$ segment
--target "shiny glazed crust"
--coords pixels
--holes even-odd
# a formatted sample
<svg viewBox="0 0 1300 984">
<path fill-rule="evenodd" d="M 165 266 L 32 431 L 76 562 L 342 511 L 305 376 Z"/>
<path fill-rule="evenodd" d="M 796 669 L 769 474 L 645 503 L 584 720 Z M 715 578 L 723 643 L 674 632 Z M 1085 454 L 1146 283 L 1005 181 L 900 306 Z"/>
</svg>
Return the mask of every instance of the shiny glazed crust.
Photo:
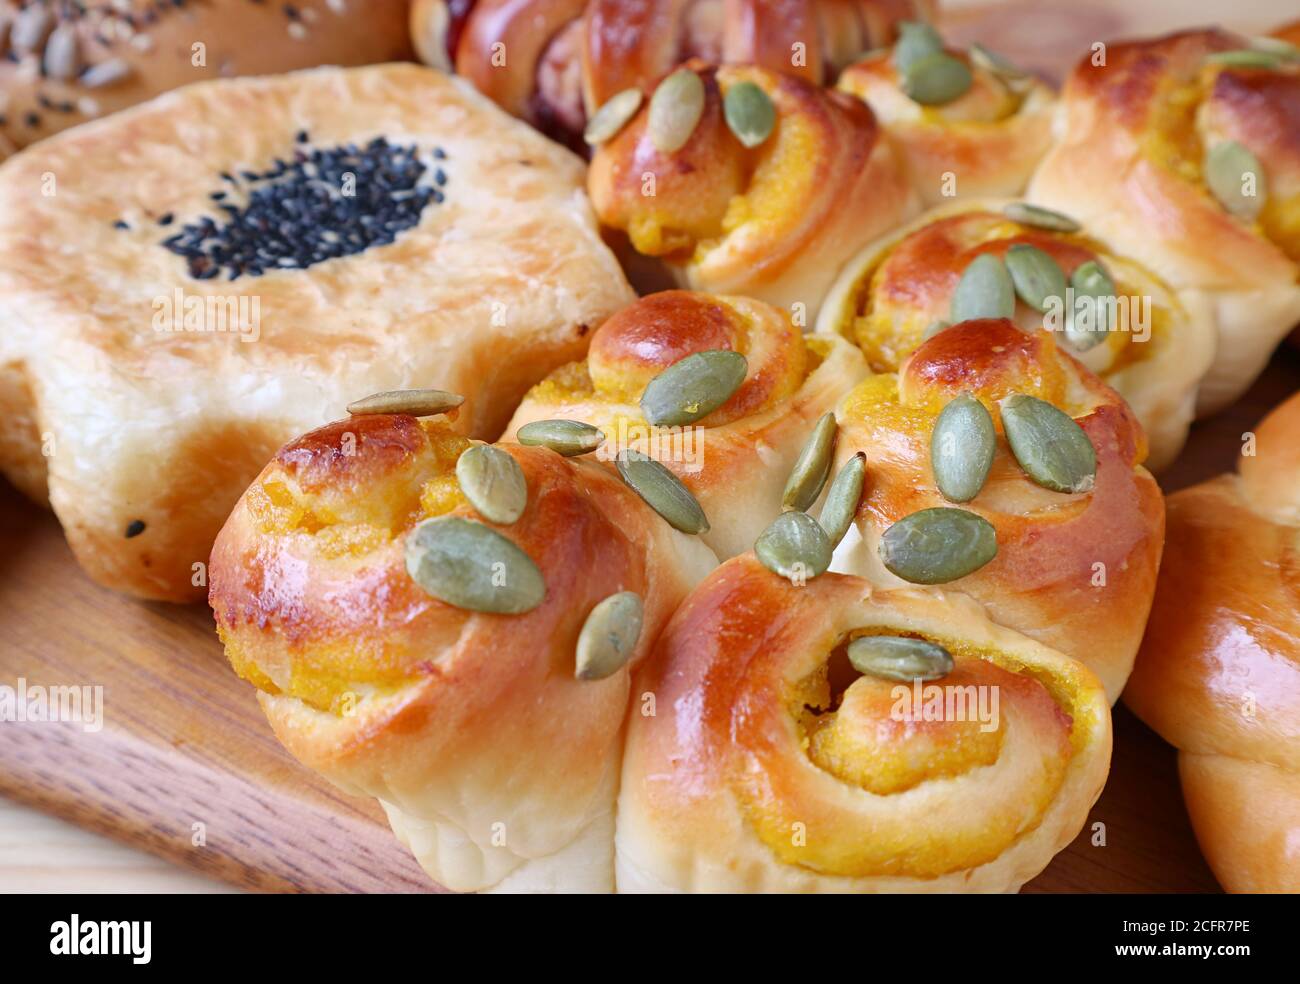
<svg viewBox="0 0 1300 984">
<path fill-rule="evenodd" d="M 1203 292 L 1214 311 L 1219 342 L 1215 365 L 1202 386 L 1198 402 L 1201 413 L 1214 412 L 1235 400 L 1257 376 L 1275 345 L 1300 317 L 1300 63 L 1272 70 L 1208 66 L 1203 59 L 1208 53 L 1246 47 L 1247 40 L 1221 31 L 1207 29 L 1108 46 L 1104 67 L 1084 58 L 1071 74 L 1063 93 L 1063 139 L 1048 154 L 1027 191 L 1031 200 L 1076 215 L 1095 236 L 1141 262 L 1174 289 Z M 1229 138 L 1248 147 L 1263 165 L 1268 198 L 1257 222 L 1235 218 L 1206 189 L 1201 166 L 1206 148 Z"/>
<path fill-rule="evenodd" d="M 1223 887 L 1232 892 L 1300 892 L 1300 673 L 1300 409 L 1299 394 L 1281 405 L 1254 430 L 1254 455 L 1240 458 L 1239 475 L 1226 475 L 1171 495 L 1168 500 L 1168 545 L 1143 646 L 1124 696 L 1129 707 L 1178 749 L 1185 801 L 1203 853 Z"/>
<path fill-rule="evenodd" d="M 593 335 L 588 361 L 561 369 L 527 394 L 502 438 L 513 441 L 520 427 L 532 421 L 556 418 L 580 420 L 600 428 L 608 439 L 595 455 L 612 466 L 618 451 L 631 447 L 651 455 L 679 476 L 700 502 L 712 526 L 702 538 L 724 559 L 750 549 L 755 539 L 781 511 L 781 498 L 788 474 L 819 416 L 833 411 L 841 396 L 869 374 L 863 359 L 853 346 L 839 338 L 802 335 L 784 314 L 760 302 L 736 297 L 719 297 L 684 291 L 669 291 L 645 297 L 606 321 Z M 638 402 L 652 377 L 691 353 L 719 349 L 739 350 L 748 360 L 747 379 L 727 402 L 689 428 L 652 427 L 646 423 Z"/>
<path fill-rule="evenodd" d="M 974 602 L 954 592 L 876 590 L 860 578 L 829 574 L 796 586 L 767 570 L 748 554 L 725 563 L 688 597 L 664 632 L 653 657 L 635 679 L 641 703 L 632 711 L 618 810 L 616 867 L 619 892 L 1009 892 L 1034 876 L 1078 833 L 1105 781 L 1111 750 L 1110 714 L 1097 677 L 1075 661 L 988 620 Z M 907 719 L 910 686 L 856 674 L 841 657 L 849 636 L 880 633 L 921 637 L 951 648 L 956 670 L 938 682 L 983 696 L 986 711 L 926 720 Z"/>
<path fill-rule="evenodd" d="M 351 66 L 409 59 L 412 54 L 408 28 L 408 0 L 300 0 L 294 4 L 234 2 L 208 3 L 159 3 L 154 0 L 74 4 L 51 0 L 33 0 L 27 4 L 50 12 L 49 30 L 37 48 L 15 46 L 12 40 L 12 18 L 18 16 L 16 0 L 0 0 L 0 54 L 13 53 L 17 60 L 0 59 L 0 158 L 7 142 L 22 147 L 67 128 L 123 109 L 180 86 L 211 79 L 279 73 L 323 65 Z M 74 38 L 75 62 L 54 61 L 51 45 L 60 50 Z M 76 67 L 71 77 L 48 69 L 67 63 Z"/>
<path fill-rule="evenodd" d="M 392 65 L 203 83 L 48 140 L 0 166 L 0 402 L 12 423 L 0 438 L 0 468 L 36 500 L 52 504 L 84 569 L 103 584 L 151 599 L 195 600 L 203 594 L 192 582 L 230 508 L 280 443 L 338 416 L 350 401 L 381 390 L 434 385 L 469 397 L 456 426 L 477 437 L 496 437 L 522 393 L 552 369 L 585 354 L 590 330 L 634 296 L 599 234 L 582 192 L 583 167 L 577 158 L 505 115 L 465 83 L 416 65 Z M 367 142 L 378 136 L 447 156 L 431 163 L 447 173 L 445 202 L 431 205 L 394 243 L 310 266 L 237 279 L 196 280 L 162 241 L 199 216 L 221 216 L 209 196 L 229 186 L 219 173 L 264 168 L 295 151 L 301 130 L 318 146 Z M 200 303 L 257 305 L 258 319 L 232 320 L 240 332 L 157 331 L 155 321 L 179 293 Z M 57 194 L 39 194 L 47 175 L 55 176 Z M 128 539 L 123 531 L 139 519 L 145 531 Z"/>
<path fill-rule="evenodd" d="M 589 171 L 588 188 L 598 216 L 604 224 L 625 231 L 639 253 L 665 258 L 683 285 L 706 292 L 748 295 L 813 319 L 825 293 L 843 263 L 867 243 L 911 216 L 918 207 L 867 105 L 844 94 L 821 89 L 802 80 L 750 67 L 726 66 L 716 69 L 696 62 L 690 66 L 705 82 L 704 114 L 686 144 L 673 154 L 659 153 L 647 133 L 648 105 L 615 138 L 598 148 Z M 726 126 L 721 103 L 727 89 L 740 81 L 752 81 L 766 91 L 776 106 L 777 122 L 773 133 L 758 148 L 746 149 Z"/>
<path fill-rule="evenodd" d="M 1019 194 L 1051 144 L 1056 99 L 1050 87 L 1035 79 L 1025 81 L 1025 91 L 1015 92 L 995 74 L 972 64 L 966 53 L 949 51 L 970 67 L 974 82 L 968 93 L 945 105 L 928 107 L 915 102 L 903 92 L 890 49 L 875 52 L 843 70 L 836 87 L 867 102 L 896 151 L 910 181 L 925 205 L 932 206 L 959 197 Z"/>
<path fill-rule="evenodd" d="M 1085 663 L 1101 679 L 1112 702 L 1117 699 L 1133 664 L 1151 602 L 1164 539 L 1163 497 L 1143 462 L 1146 448 L 1141 426 L 1121 397 L 1057 347 L 1050 332 L 1028 335 L 1007 321 L 964 322 L 932 337 L 906 360 L 900 373 L 874 376 L 845 397 L 836 413 L 840 426 L 836 455 L 838 463 L 861 450 L 866 456 L 867 483 L 854 526 L 837 550 L 833 569 L 859 574 L 886 588 L 907 584 L 884 568 L 877 551 L 880 537 L 891 524 L 921 509 L 950 505 L 937 490 L 930 462 L 930 437 L 938 414 L 953 397 L 968 392 L 986 404 L 1001 432 L 997 400 L 1016 392 L 1048 401 L 1073 416 L 1091 440 L 1098 460 L 1093 491 L 1069 495 L 1039 487 L 1024 474 L 1001 436 L 987 484 L 975 499 L 960 506 L 987 519 L 997 530 L 998 554 L 988 565 L 944 587 L 979 600 L 991 618 Z"/>
<path fill-rule="evenodd" d="M 1002 212 L 1012 199 L 975 199 L 938 207 L 870 245 L 845 266 L 822 307 L 816 330 L 857 340 L 875 371 L 896 371 L 901 361 L 919 345 L 927 327 L 937 320 L 949 320 L 952 296 L 967 265 L 981 252 L 1003 256 L 1014 243 L 1029 243 L 1049 253 L 1067 275 L 1088 259 L 1102 263 L 1126 301 L 1105 341 L 1085 352 L 1075 352 L 1061 334 L 1058 342 L 1126 399 L 1144 427 L 1151 447 L 1146 465 L 1157 473 L 1178 457 L 1193 419 L 1199 387 L 1214 362 L 1217 341 L 1213 311 L 1201 292 L 1173 290 L 1140 263 L 1086 234 L 1055 232 L 1014 222 Z M 1018 300 L 1015 315 L 1016 325 L 1029 332 L 1045 328 L 1060 330 L 1063 325 Z"/>
<path fill-rule="evenodd" d="M 453 464 L 469 443 L 440 418 L 419 421 L 407 416 L 368 416 L 337 421 L 284 446 L 240 500 L 213 547 L 210 599 L 229 658 L 240 675 L 254 683 L 277 736 L 300 761 L 352 793 L 378 796 L 431 878 L 452 889 L 607 891 L 612 889 L 611 821 L 631 674 L 685 593 L 717 563 L 702 543 L 675 532 L 608 471 L 593 464 L 569 461 L 546 449 L 501 445 L 522 468 L 528 484 L 528 508 L 515 524 L 493 527 L 529 554 L 544 576 L 548 592 L 540 607 L 521 615 L 480 614 L 453 607 L 424 592 L 407 574 L 403 557 L 406 538 L 417 521 L 430 515 L 478 516 L 458 492 Z M 574 645 L 585 618 L 595 604 L 618 590 L 638 591 L 645 603 L 644 628 L 630 664 L 604 680 L 585 682 L 574 678 Z"/>
</svg>

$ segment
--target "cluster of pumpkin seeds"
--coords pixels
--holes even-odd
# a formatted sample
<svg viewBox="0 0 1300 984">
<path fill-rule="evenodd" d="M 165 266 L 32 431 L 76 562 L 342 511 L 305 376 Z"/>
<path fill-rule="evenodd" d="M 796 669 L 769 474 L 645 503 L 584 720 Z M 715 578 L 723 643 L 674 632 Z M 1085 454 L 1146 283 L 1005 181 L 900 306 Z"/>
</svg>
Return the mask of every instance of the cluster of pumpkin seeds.
<svg viewBox="0 0 1300 984">
<path fill-rule="evenodd" d="M 859 452 L 844 465 L 831 483 L 824 502 L 820 522 L 807 515 L 829 480 L 837 430 L 834 414 L 829 412 L 819 418 L 793 466 L 783 492 L 782 503 L 784 511 L 755 541 L 756 558 L 768 569 L 790 579 L 817 577 L 829 568 L 834 549 L 846 534 L 861 498 L 865 482 L 865 455 Z"/>
<path fill-rule="evenodd" d="M 973 85 L 973 77 L 965 62 L 945 52 L 941 36 L 930 24 L 917 21 L 905 21 L 899 23 L 899 38 L 894 48 L 893 59 L 904 93 L 919 104 L 930 106 L 947 104 L 965 94 Z"/>
<path fill-rule="evenodd" d="M 685 146 L 702 118 L 706 100 L 705 84 L 693 70 L 684 67 L 676 70 L 662 80 L 650 98 L 646 128 L 652 144 L 660 153 L 671 154 Z M 755 82 L 741 81 L 729 87 L 723 99 L 723 116 L 728 127 L 745 148 L 754 148 L 766 141 L 776 125 L 776 109 L 769 95 Z M 616 137 L 638 112 L 645 99 L 640 89 L 628 88 L 614 95 L 593 114 L 584 131 L 584 141 L 594 147 Z"/>
</svg>

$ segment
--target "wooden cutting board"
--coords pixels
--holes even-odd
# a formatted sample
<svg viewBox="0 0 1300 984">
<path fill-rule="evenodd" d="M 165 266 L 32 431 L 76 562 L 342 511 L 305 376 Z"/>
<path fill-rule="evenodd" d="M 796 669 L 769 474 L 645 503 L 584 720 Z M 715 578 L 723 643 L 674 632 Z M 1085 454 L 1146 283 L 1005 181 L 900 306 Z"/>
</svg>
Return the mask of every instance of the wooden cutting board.
<svg viewBox="0 0 1300 984">
<path fill-rule="evenodd" d="M 91 583 L 78 569 L 53 516 L 5 488 L 0 493 L 0 648 L 0 684 L 103 686 L 103 729 L 90 734 L 76 724 L 0 724 L 0 793 L 243 887 L 273 891 L 429 891 L 433 886 L 391 835 L 375 804 L 345 796 L 292 761 L 273 738 L 249 688 L 226 665 L 207 607 L 138 603 Z M 1084 831 L 1026 890 L 1091 892 L 1206 891 L 1217 887 L 1200 856 L 1183 809 L 1172 750 L 1121 707 L 1116 712 L 1113 768 L 1107 786 Z M 1285 351 L 1248 395 L 1230 411 L 1197 427 L 1188 450 L 1163 483 L 1170 490 L 1231 468 L 1245 430 L 1300 385 L 1300 356 Z M 1104 846 L 1093 846 L 1093 823 L 1104 824 Z"/>
</svg>

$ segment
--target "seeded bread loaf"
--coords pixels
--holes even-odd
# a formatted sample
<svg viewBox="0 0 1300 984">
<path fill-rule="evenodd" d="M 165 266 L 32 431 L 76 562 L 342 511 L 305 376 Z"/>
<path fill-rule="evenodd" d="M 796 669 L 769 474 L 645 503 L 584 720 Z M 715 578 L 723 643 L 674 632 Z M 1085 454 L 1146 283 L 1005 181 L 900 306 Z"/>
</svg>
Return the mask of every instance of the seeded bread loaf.
<svg viewBox="0 0 1300 984">
<path fill-rule="evenodd" d="M 1112 703 L 1117 699 L 1133 664 L 1151 602 L 1164 539 L 1164 498 L 1143 464 L 1147 449 L 1142 427 L 1121 397 L 1058 347 L 1052 333 L 1027 334 L 1005 319 L 960 322 L 926 341 L 894 372 L 871 377 L 844 398 L 838 409 L 837 460 L 863 453 L 869 479 L 852 527 L 836 552 L 832 569 L 858 574 L 883 587 L 905 587 L 909 581 L 939 584 L 977 599 L 993 619 L 1084 663 L 1101 679 Z M 933 457 L 945 448 L 935 432 L 940 413 L 962 394 L 972 397 L 988 410 L 991 455 L 985 480 L 969 500 L 957 503 L 939 490 Z M 1024 467 L 1031 454 L 1055 455 L 1063 439 L 1047 425 L 1034 428 L 1028 449 L 1009 445 L 1004 400 L 1016 394 L 1061 411 L 1065 428 L 1081 429 L 1091 447 L 1092 473 L 1074 492 L 1047 488 Z M 903 519 L 925 511 L 949 521 L 957 511 L 996 540 L 996 556 L 975 556 L 979 563 L 963 564 L 962 552 L 981 546 L 977 530 L 918 527 L 909 545 L 921 556 L 937 541 L 946 545 L 942 566 L 903 577 L 897 557 L 889 564 L 881 543 Z M 958 452 L 971 442 L 965 436 L 958 441 Z"/>
<path fill-rule="evenodd" d="M 1217 344 L 1212 306 L 1201 292 L 1175 291 L 1138 261 L 1098 240 L 1066 214 L 1042 212 L 1010 199 L 973 199 L 938 207 L 869 246 L 846 265 L 821 310 L 816 331 L 855 339 L 875 372 L 894 372 L 926 336 L 962 314 L 958 297 L 978 274 L 972 265 L 979 256 L 995 256 L 1006 265 L 1010 253 L 1032 250 L 1043 265 L 1056 266 L 1056 285 L 1042 298 L 1026 289 L 1006 296 L 1004 310 L 1023 331 L 1053 330 L 1060 346 L 1123 396 L 1143 426 L 1151 448 L 1146 466 L 1157 473 L 1175 460 L 1187 437 L 1203 378 L 1211 371 Z M 1103 278 L 1100 296 L 1087 276 L 1090 267 Z"/>
<path fill-rule="evenodd" d="M 1147 633 L 1123 699 L 1129 707 L 1177 749 L 1184 798 L 1202 851 L 1223 888 L 1235 892 L 1300 892 L 1300 689 L 1300 421 L 1300 393 L 1276 408 L 1248 437 L 1237 471 L 1170 495 L 1168 501 L 1168 541 Z"/>
<path fill-rule="evenodd" d="M 612 468 L 617 452 L 630 447 L 648 454 L 676 474 L 700 502 L 711 528 L 701 536 L 723 559 L 750 549 L 759 534 L 781 510 L 783 486 L 816 419 L 832 411 L 842 395 L 867 375 L 865 362 L 853 346 L 841 338 L 804 335 L 785 314 L 758 301 L 669 290 L 647 296 L 610 318 L 594 333 L 587 361 L 563 367 L 527 394 L 502 438 L 516 441 L 521 427 L 542 419 L 578 420 L 599 428 L 607 438 L 596 454 Z M 692 354 L 721 351 L 744 355 L 744 376 L 714 409 L 679 424 L 650 425 L 645 414 L 647 384 Z M 683 379 L 679 403 L 698 398 L 697 381 L 718 387 L 717 379 Z M 706 364 L 694 376 L 712 376 Z"/>
<path fill-rule="evenodd" d="M 253 685 L 277 736 L 298 759 L 350 792 L 381 799 L 396 831 L 435 881 L 455 890 L 611 892 L 613 885 L 613 813 L 633 669 L 688 590 L 717 564 L 700 540 L 675 531 L 614 475 L 591 461 L 567 460 L 548 448 L 497 445 L 521 479 L 527 496 L 510 522 L 492 522 L 467 499 L 460 457 L 471 444 L 443 419 L 380 414 L 341 419 L 282 448 L 237 504 L 213 548 L 210 602 L 231 663 Z M 641 613 L 616 666 L 585 663 L 584 627 L 597 604 L 622 591 L 638 595 Z M 476 534 L 471 546 L 421 569 L 420 545 L 438 546 L 419 531 L 449 522 Z M 499 597 L 519 598 L 531 575 L 542 580 L 532 608 L 489 611 Z M 480 597 L 463 598 L 476 564 L 484 570 Z"/>
<path fill-rule="evenodd" d="M 653 712 L 631 714 L 618 808 L 616 871 L 619 892 L 1011 892 L 1040 872 L 1079 832 L 1106 779 L 1111 749 L 1110 715 L 1103 686 L 1082 664 L 989 620 L 976 603 L 956 592 L 879 591 L 860 578 L 827 574 L 797 586 L 767 570 L 747 554 L 725 563 L 686 599 L 636 679 L 635 691 L 653 697 Z M 942 678 L 901 682 L 854 661 L 856 639 L 882 635 L 944 647 L 952 661 Z"/>
<path fill-rule="evenodd" d="M 236 499 L 282 442 L 339 415 L 349 402 L 374 391 L 438 385 L 469 397 L 456 426 L 474 437 L 495 438 L 526 390 L 553 369 L 586 354 L 590 330 L 633 298 L 622 272 L 602 242 L 582 189 L 582 161 L 503 113 L 466 83 L 421 66 L 397 64 L 198 84 L 51 139 L 0 165 L 0 403 L 14 423 L 0 437 L 0 468 L 37 499 L 48 496 L 84 569 L 103 584 L 144 597 L 185 601 L 203 596 L 203 570 L 213 539 Z"/>
<path fill-rule="evenodd" d="M 797 78 L 749 66 L 727 65 L 717 68 L 696 61 L 674 72 L 626 125 L 597 149 L 589 169 L 588 188 L 598 216 L 605 225 L 626 232 L 633 248 L 642 254 L 662 258 L 682 285 L 712 293 L 748 295 L 789 311 L 802 327 L 810 327 L 826 292 L 841 266 L 867 243 L 914 215 L 919 206 L 868 106 L 856 99 Z M 751 142 L 742 142 L 723 102 L 735 89 L 751 94 L 751 105 L 770 106 L 766 130 L 745 131 Z M 676 149 L 663 149 L 665 137 L 675 137 Z"/>
<path fill-rule="evenodd" d="M 411 13 L 412 34 L 420 57 L 433 66 L 456 69 L 506 110 L 563 139 L 575 140 L 594 111 L 623 89 L 649 87 L 686 58 L 753 64 L 827 84 L 855 55 L 893 40 L 900 19 L 931 16 L 930 0 L 663 0 L 628 3 L 623 0 L 414 0 Z"/>
<path fill-rule="evenodd" d="M 78 4 L 63 0 L 0 0 L 0 135 L 22 147 L 74 125 L 135 105 L 173 88 L 207 79 L 275 73 L 323 65 L 358 65 L 408 59 L 412 54 L 408 31 L 408 0 L 308 0 L 256 3 L 245 0 L 133 0 Z"/>
<path fill-rule="evenodd" d="M 1199 390 L 1198 411 L 1209 414 L 1229 404 L 1249 387 L 1279 342 L 1300 318 L 1300 60 L 1253 48 L 1250 39 L 1218 30 L 1199 30 L 1106 46 L 1104 60 L 1093 54 L 1079 61 L 1063 91 L 1062 139 L 1053 147 L 1030 183 L 1028 200 L 1074 215 L 1096 237 L 1137 260 L 1177 291 L 1201 293 L 1213 311 L 1218 341 L 1214 365 Z"/>
</svg>

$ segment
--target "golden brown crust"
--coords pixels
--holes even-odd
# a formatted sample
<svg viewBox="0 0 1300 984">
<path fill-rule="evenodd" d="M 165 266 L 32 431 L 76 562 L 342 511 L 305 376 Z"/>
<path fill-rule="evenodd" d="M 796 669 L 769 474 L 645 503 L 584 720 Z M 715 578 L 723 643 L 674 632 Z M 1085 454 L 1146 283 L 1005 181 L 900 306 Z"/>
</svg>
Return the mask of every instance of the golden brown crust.
<svg viewBox="0 0 1300 984">
<path fill-rule="evenodd" d="M 602 223 L 627 232 L 634 247 L 644 254 L 664 257 L 687 286 L 709 292 L 745 294 L 813 317 L 837 270 L 862 246 L 911 215 L 917 206 L 868 107 L 851 97 L 757 68 L 734 66 L 713 68 L 697 62 L 688 66 L 705 81 L 705 113 L 685 145 L 669 155 L 658 151 L 647 133 L 648 107 L 644 107 L 616 138 L 598 148 L 589 171 L 588 188 Z M 777 126 L 765 142 L 750 151 L 740 144 L 724 122 L 721 102 L 730 85 L 750 80 L 765 90 L 776 106 Z"/>
<path fill-rule="evenodd" d="M 826 574 L 798 587 L 768 571 L 747 553 L 722 565 L 683 602 L 636 682 L 643 709 L 653 700 L 653 713 L 632 713 L 619 805 L 617 857 L 618 891 L 1014 892 L 1076 834 L 1104 782 L 1110 753 L 1110 721 L 1104 693 L 1096 677 L 1074 661 L 987 620 L 969 598 L 935 591 L 877 591 L 862 579 Z M 849 638 L 882 633 L 924 638 L 950 648 L 956 669 L 936 685 L 966 688 L 968 710 L 927 717 L 903 704 L 913 687 L 856 674 L 843 658 Z"/>
<path fill-rule="evenodd" d="M 1030 183 L 1030 200 L 1074 214 L 1097 237 L 1136 258 L 1175 289 L 1203 292 L 1216 313 L 1219 357 L 1200 394 L 1199 411 L 1211 413 L 1235 399 L 1260 371 L 1273 347 L 1300 318 L 1300 146 L 1295 137 L 1300 110 L 1300 63 L 1282 62 L 1273 70 L 1215 65 L 1204 60 L 1212 53 L 1247 47 L 1248 40 L 1219 30 L 1199 30 L 1107 46 L 1104 65 L 1086 56 L 1071 74 L 1063 94 L 1063 139 L 1052 149 Z M 1263 167 L 1264 203 L 1256 221 L 1234 217 L 1208 190 L 1201 165 L 1208 149 L 1234 139 L 1252 151 Z"/>
<path fill-rule="evenodd" d="M 1201 845 L 1222 885 L 1231 891 L 1300 891 L 1300 859 L 1294 843 L 1300 812 L 1300 499 L 1295 492 L 1300 475 L 1297 446 L 1300 435 L 1300 396 L 1294 396 L 1271 414 L 1254 432 L 1253 456 L 1241 458 L 1240 476 L 1225 475 L 1168 497 L 1168 544 L 1145 640 L 1125 696 L 1126 704 L 1179 750 L 1186 798 Z"/>
<path fill-rule="evenodd" d="M 583 198 L 580 160 L 504 114 L 467 84 L 421 66 L 402 64 L 203 83 L 50 139 L 4 162 L 0 177 L 0 407 L 23 408 L 34 426 L 6 428 L 0 439 L 0 467 L 36 492 L 48 465 L 50 499 L 84 568 L 113 588 L 157 599 L 194 600 L 202 596 L 202 564 L 231 505 L 282 441 L 336 417 L 351 401 L 382 390 L 435 386 L 468 396 L 457 427 L 478 437 L 496 437 L 521 395 L 550 370 L 585 354 L 591 328 L 633 297 Z M 302 151 L 370 141 L 379 135 L 418 150 L 428 178 L 444 171 L 445 188 L 393 242 L 300 268 L 199 280 L 163 240 L 204 219 L 225 221 L 213 194 L 245 195 L 220 174 L 268 169 Z M 129 539 L 123 533 L 138 519 L 145 530 Z M 190 305 L 202 316 L 190 330 Z"/>
<path fill-rule="evenodd" d="M 896 371 L 902 360 L 920 344 L 926 330 L 937 321 L 950 319 L 953 295 L 965 269 L 976 256 L 987 252 L 1002 258 L 1014 244 L 1031 244 L 1051 256 L 1068 277 L 1084 262 L 1097 261 L 1109 274 L 1121 299 L 1104 341 L 1082 353 L 1073 349 L 1064 333 L 1066 294 L 1059 309 L 1044 314 L 1017 299 L 1013 320 L 1026 332 L 1048 328 L 1076 358 L 1124 396 L 1141 420 L 1150 442 L 1149 469 L 1158 472 L 1174 460 L 1186 439 L 1202 379 L 1211 369 L 1216 347 L 1214 318 L 1203 298 L 1172 290 L 1143 265 L 1087 234 L 1049 231 L 1012 220 L 1003 211 L 1011 199 L 968 200 L 929 211 L 910 224 L 868 246 L 846 265 L 827 297 L 816 328 L 819 332 L 840 334 L 857 341 L 875 371 Z"/>
<path fill-rule="evenodd" d="M 88 4 L 61 3 L 56 0 L 29 0 L 20 15 L 13 0 L 0 1 L 0 53 L 13 52 L 15 60 L 0 59 L 0 159 L 7 139 L 20 148 L 72 126 L 113 113 L 180 86 L 209 79 L 280 73 L 323 65 L 351 66 L 409 59 L 412 54 L 408 26 L 408 0 L 302 0 L 296 3 L 157 3 L 152 0 Z M 36 7 L 48 12 L 49 20 L 38 47 L 18 46 L 3 22 L 16 17 L 39 18 Z M 75 52 L 72 60 L 57 52 Z M 118 75 L 117 81 L 97 81 Z"/>
<path fill-rule="evenodd" d="M 618 452 L 628 447 L 643 451 L 677 474 L 701 504 L 713 528 L 702 537 L 723 558 L 750 549 L 755 538 L 781 510 L 781 496 L 788 474 L 819 416 L 832 411 L 841 396 L 868 373 L 861 355 L 843 339 L 803 335 L 783 313 L 754 300 L 671 290 L 647 296 L 610 318 L 594 334 L 588 361 L 559 371 L 527 394 L 502 438 L 510 441 L 526 422 L 555 418 L 580 420 L 602 429 L 607 439 L 596 455 L 611 467 Z M 662 370 L 692 353 L 719 349 L 739 351 L 747 358 L 747 377 L 727 402 L 689 428 L 650 427 L 638 404 L 647 384 Z"/>
<path fill-rule="evenodd" d="M 1050 333 L 1026 334 L 1006 320 L 964 322 L 932 337 L 906 361 L 900 374 L 873 377 L 845 398 L 836 414 L 840 424 L 837 461 L 860 451 L 866 455 L 867 484 L 855 519 L 861 539 L 842 544 L 834 568 L 860 573 L 887 587 L 904 584 L 882 566 L 876 551 L 880 537 L 894 522 L 922 509 L 950 505 L 936 488 L 930 461 L 930 435 L 939 412 L 955 396 L 967 392 L 986 404 L 1000 428 L 996 401 L 1014 392 L 1034 396 L 1054 404 L 1075 418 L 1092 442 L 1097 458 L 1096 484 L 1090 493 L 1062 494 L 1038 487 L 1024 474 L 1004 441 L 1000 439 L 988 481 L 979 496 L 961 507 L 986 518 L 997 531 L 998 555 L 984 567 L 947 585 L 983 603 L 991 618 L 1080 660 L 1100 676 L 1112 700 L 1116 699 L 1132 666 L 1152 596 L 1164 538 L 1163 499 L 1153 478 L 1142 466 L 1146 441 L 1139 423 L 1120 396 L 1057 348 Z"/>
<path fill-rule="evenodd" d="M 455 488 L 454 461 L 469 443 L 438 418 L 418 422 L 406 416 L 373 416 L 338 421 L 285 446 L 240 500 L 213 548 L 210 600 L 229 657 L 240 674 L 256 684 L 276 734 L 297 758 L 348 789 L 380 797 L 404 826 L 441 828 L 445 837 L 418 858 L 436 880 L 458 889 L 491 888 L 517 870 L 564 850 L 577 835 L 613 809 L 609 777 L 618 766 L 631 673 L 686 590 L 717 562 L 702 544 L 674 532 L 608 471 L 543 449 L 504 445 L 526 476 L 529 503 L 518 522 L 495 528 L 533 558 L 547 584 L 541 606 L 521 615 L 480 614 L 456 608 L 427 594 L 405 573 L 404 543 L 417 521 L 432 514 L 480 518 Z M 629 666 L 599 682 L 575 680 L 573 646 L 593 605 L 618 590 L 637 591 L 645 601 L 644 628 Z M 593 846 L 608 891 L 611 844 Z"/>
<path fill-rule="evenodd" d="M 1033 170 L 1051 145 L 1055 97 L 1050 88 L 1037 79 L 1029 79 L 1016 91 L 998 76 L 974 64 L 964 52 L 948 52 L 969 66 L 974 82 L 965 94 L 946 105 L 927 107 L 916 103 L 903 92 L 891 49 L 874 52 L 844 70 L 836 87 L 868 102 L 896 151 L 913 186 L 928 207 L 956 197 L 1017 195 L 1024 189 Z"/>
</svg>

